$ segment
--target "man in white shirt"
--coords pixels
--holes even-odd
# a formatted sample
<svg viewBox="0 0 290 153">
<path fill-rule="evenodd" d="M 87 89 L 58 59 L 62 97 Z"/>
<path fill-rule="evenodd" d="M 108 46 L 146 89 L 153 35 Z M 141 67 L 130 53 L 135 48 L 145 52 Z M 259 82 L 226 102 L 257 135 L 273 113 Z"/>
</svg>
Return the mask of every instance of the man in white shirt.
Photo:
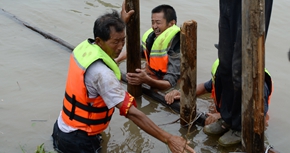
<svg viewBox="0 0 290 153">
<path fill-rule="evenodd" d="M 182 137 L 173 135 L 161 129 L 154 123 L 142 112 L 136 108 L 137 106 L 134 98 L 126 91 L 122 87 L 120 82 L 121 74 L 117 65 L 113 59 L 119 56 L 125 42 L 125 23 L 133 13 L 133 11 L 125 12 L 124 2 L 121 14 L 123 21 L 115 10 L 111 13 L 107 13 L 101 16 L 95 21 L 94 30 L 94 39 L 88 39 L 79 44 L 74 50 L 71 55 L 65 93 L 63 103 L 63 107 L 57 121 L 54 125 L 53 135 L 52 133 L 54 147 L 57 151 L 65 153 L 91 153 L 100 152 L 101 148 L 100 133 L 106 129 L 110 122 L 115 107 L 119 109 L 121 115 L 133 121 L 138 126 L 146 132 L 166 144 L 173 153 L 188 152 L 194 153 L 193 149 L 187 145 L 187 141 Z"/>
</svg>

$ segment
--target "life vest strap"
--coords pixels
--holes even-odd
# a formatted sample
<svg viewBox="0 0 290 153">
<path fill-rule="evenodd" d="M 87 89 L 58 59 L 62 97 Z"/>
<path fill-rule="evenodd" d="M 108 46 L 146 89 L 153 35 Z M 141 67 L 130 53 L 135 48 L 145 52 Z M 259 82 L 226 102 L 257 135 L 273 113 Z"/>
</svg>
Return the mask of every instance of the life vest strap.
<svg viewBox="0 0 290 153">
<path fill-rule="evenodd" d="M 82 123 L 84 123 L 88 125 L 92 125 L 105 124 L 109 121 L 111 120 L 113 114 L 110 116 L 108 116 L 108 113 L 105 118 L 101 119 L 94 120 L 85 118 L 77 115 L 75 114 L 74 114 L 72 119 L 70 118 L 72 120 L 73 119 Z M 64 112 L 67 116 L 71 116 L 71 112 L 66 108 L 64 107 L 66 106 L 63 106 L 63 110 Z"/>
<path fill-rule="evenodd" d="M 166 73 L 162 72 L 159 68 L 159 71 L 156 70 L 152 68 L 148 65 L 149 70 L 156 76 L 159 78 L 157 79 L 162 79 L 163 77 Z"/>
<path fill-rule="evenodd" d="M 73 110 L 75 106 L 88 112 L 92 112 L 97 113 L 105 112 L 109 110 L 106 106 L 104 107 L 98 107 L 98 108 L 90 106 L 91 105 L 85 105 L 81 103 L 75 99 L 74 94 L 73 97 L 71 97 L 66 93 L 68 92 L 65 92 L 65 96 L 66 100 L 72 104 L 73 108 Z"/>
<path fill-rule="evenodd" d="M 76 102 L 75 96 L 74 94 L 71 100 L 72 107 L 71 112 L 69 116 L 70 120 L 72 120 L 73 119 L 75 114 L 75 110 Z"/>
</svg>

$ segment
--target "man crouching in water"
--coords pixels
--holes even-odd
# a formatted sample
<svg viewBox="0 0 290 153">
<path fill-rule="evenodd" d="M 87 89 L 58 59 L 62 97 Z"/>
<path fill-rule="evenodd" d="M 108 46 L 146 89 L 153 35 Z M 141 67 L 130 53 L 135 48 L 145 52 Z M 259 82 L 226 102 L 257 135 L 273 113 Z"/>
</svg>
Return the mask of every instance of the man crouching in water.
<svg viewBox="0 0 290 153">
<path fill-rule="evenodd" d="M 112 13 L 108 13 L 101 16 L 95 21 L 94 29 L 94 39 L 87 39 L 78 45 L 71 54 L 70 59 L 68 74 L 62 110 L 55 124 L 52 136 L 54 148 L 58 151 L 64 153 L 93 153 L 100 152 L 101 148 L 101 143 L 99 137 L 100 133 L 104 131 L 108 126 L 112 117 L 115 107 L 119 109 L 121 115 L 133 121 L 138 126 L 146 132 L 166 144 L 173 153 L 188 152 L 194 153 L 195 151 L 188 145 L 186 140 L 180 136 L 173 135 L 165 131 L 160 128 L 142 112 L 136 108 L 137 106 L 134 97 L 124 90 L 120 82 L 121 74 L 117 65 L 113 59 L 119 55 L 125 43 L 125 23 L 133 13 L 133 11 L 125 12 L 125 7 L 123 2 L 121 15 L 122 19 L 114 9 Z"/>
</svg>

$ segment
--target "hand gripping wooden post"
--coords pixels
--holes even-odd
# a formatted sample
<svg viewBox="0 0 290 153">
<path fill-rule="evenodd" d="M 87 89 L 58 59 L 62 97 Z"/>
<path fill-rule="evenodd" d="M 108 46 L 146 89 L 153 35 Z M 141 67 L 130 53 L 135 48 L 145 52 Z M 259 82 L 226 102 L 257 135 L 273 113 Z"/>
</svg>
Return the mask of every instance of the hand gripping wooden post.
<svg viewBox="0 0 290 153">
<path fill-rule="evenodd" d="M 141 63 L 140 44 L 140 17 L 139 0 L 126 0 L 125 5 L 126 3 L 126 11 L 133 10 L 135 11 L 133 15 L 131 17 L 127 24 L 126 31 L 127 39 L 126 37 L 127 59 L 127 72 L 136 72 L 135 69 L 137 68 L 141 68 Z M 128 84 L 127 87 L 128 92 L 135 97 L 140 97 L 142 94 L 142 86 L 140 85 L 132 85 Z"/>
<path fill-rule="evenodd" d="M 196 113 L 196 72 L 197 38 L 197 25 L 196 21 L 192 20 L 183 23 L 181 30 L 180 36 L 181 40 L 181 78 L 180 87 L 181 91 L 180 108 L 180 124 L 184 126 L 190 123 L 195 119 Z"/>
<path fill-rule="evenodd" d="M 243 0 L 242 3 L 242 140 L 243 150 L 247 152 L 247 153 L 254 152 L 260 153 L 264 152 L 264 131 L 265 127 L 264 120 L 264 101 L 263 96 L 264 92 L 264 84 L 265 50 L 265 15 L 264 11 L 265 1 L 263 0 L 258 0 L 254 1 L 250 0 Z"/>
</svg>

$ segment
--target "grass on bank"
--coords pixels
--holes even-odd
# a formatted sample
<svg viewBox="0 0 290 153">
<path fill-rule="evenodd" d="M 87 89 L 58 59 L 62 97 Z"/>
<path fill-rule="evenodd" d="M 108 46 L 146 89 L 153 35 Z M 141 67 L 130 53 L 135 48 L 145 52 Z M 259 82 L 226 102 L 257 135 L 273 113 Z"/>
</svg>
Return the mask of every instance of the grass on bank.
<svg viewBox="0 0 290 153">
<path fill-rule="evenodd" d="M 40 144 L 42 145 L 37 146 L 37 148 L 35 152 L 36 153 L 58 153 L 55 151 L 45 151 L 44 143 Z M 21 149 L 23 153 L 26 153 L 23 147 L 24 146 L 20 146 Z"/>
</svg>

